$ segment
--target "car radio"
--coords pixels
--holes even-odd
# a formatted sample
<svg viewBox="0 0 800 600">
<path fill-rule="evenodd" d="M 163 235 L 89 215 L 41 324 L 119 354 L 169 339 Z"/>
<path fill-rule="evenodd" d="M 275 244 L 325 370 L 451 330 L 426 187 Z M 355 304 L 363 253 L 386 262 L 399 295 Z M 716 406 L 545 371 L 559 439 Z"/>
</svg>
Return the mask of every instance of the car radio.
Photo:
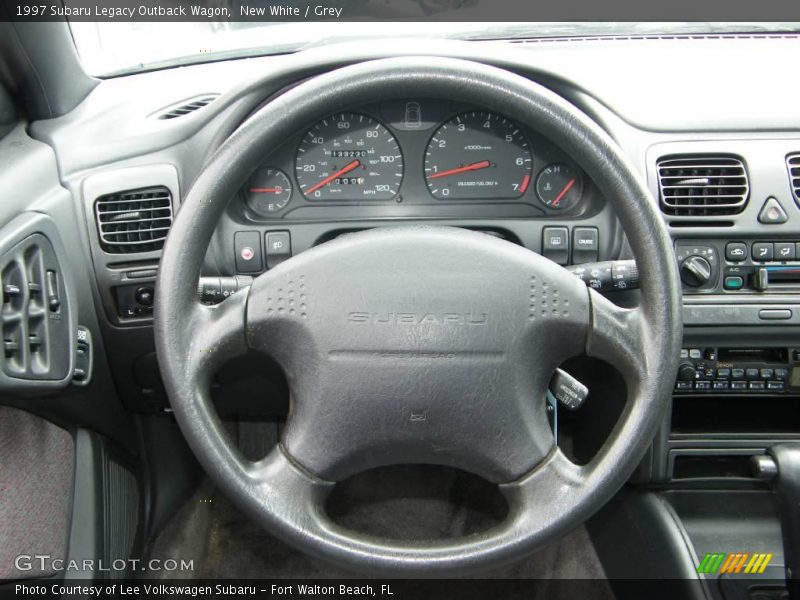
<svg viewBox="0 0 800 600">
<path fill-rule="evenodd" d="M 728 394 L 781 394 L 800 393 L 800 348 L 785 348 L 685 348 L 681 350 L 681 359 L 674 391 L 678 393 L 707 394 L 723 393 Z"/>
</svg>

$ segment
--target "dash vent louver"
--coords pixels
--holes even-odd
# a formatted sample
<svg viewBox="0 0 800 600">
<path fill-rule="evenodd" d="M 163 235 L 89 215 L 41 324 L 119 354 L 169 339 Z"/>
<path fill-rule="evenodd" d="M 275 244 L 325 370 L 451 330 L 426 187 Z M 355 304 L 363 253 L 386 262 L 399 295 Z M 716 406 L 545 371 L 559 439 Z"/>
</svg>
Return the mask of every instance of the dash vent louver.
<svg viewBox="0 0 800 600">
<path fill-rule="evenodd" d="M 165 187 L 153 187 L 104 195 L 98 198 L 95 203 L 95 213 L 101 247 L 106 252 L 112 254 L 126 254 L 156 251 L 162 248 L 173 219 L 172 197 L 170 191 Z"/>
<path fill-rule="evenodd" d="M 661 209 L 667 216 L 712 217 L 737 214 L 743 211 L 748 201 L 749 187 L 747 172 L 743 163 L 738 157 L 719 155 L 683 155 L 662 157 L 657 162 L 657 169 Z"/>
<path fill-rule="evenodd" d="M 786 160 L 789 178 L 793 194 L 796 201 L 800 204 L 800 153 L 794 153 L 787 156 Z"/>
<path fill-rule="evenodd" d="M 207 94 L 209 95 L 200 96 L 187 101 L 176 106 L 171 107 L 158 114 L 158 119 L 165 120 L 174 119 L 189 114 L 206 106 L 215 100 L 219 96 L 216 94 Z"/>
</svg>

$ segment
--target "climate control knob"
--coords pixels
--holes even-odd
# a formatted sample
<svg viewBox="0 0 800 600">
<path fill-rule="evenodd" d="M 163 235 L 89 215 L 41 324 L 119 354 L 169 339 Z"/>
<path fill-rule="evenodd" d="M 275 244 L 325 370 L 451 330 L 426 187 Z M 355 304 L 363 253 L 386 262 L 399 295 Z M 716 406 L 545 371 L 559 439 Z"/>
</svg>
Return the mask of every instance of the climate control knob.
<svg viewBox="0 0 800 600">
<path fill-rule="evenodd" d="M 682 281 L 687 285 L 693 287 L 700 287 L 706 284 L 710 281 L 712 274 L 712 268 L 707 259 L 697 255 L 693 255 L 686 258 L 680 265 L 680 273 Z"/>
</svg>

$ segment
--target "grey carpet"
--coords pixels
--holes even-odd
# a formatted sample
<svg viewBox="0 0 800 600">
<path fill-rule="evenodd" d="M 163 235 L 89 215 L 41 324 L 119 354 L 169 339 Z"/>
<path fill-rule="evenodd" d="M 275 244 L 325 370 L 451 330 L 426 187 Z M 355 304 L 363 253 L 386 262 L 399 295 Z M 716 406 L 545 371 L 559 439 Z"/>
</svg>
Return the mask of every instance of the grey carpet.
<svg viewBox="0 0 800 600">
<path fill-rule="evenodd" d="M 39 561 L 32 561 L 29 569 L 22 563 L 23 570 L 15 569 L 15 558 L 20 555 L 46 555 L 54 559 L 63 559 L 66 555 L 67 531 L 70 515 L 74 468 L 74 443 L 70 433 L 39 417 L 15 408 L 0 405 L 0 580 L 49 576 L 55 572 L 49 563 L 43 566 Z"/>
<path fill-rule="evenodd" d="M 194 559 L 194 571 L 182 573 L 151 573 L 152 577 L 223 578 L 284 578 L 288 579 L 341 578 L 364 578 L 363 574 L 339 569 L 297 551 L 271 536 L 237 510 L 225 497 L 206 482 L 175 516 L 157 539 L 151 554 L 152 558 Z M 481 490 L 455 479 L 442 478 L 439 488 L 430 481 L 438 472 L 409 467 L 370 474 L 340 496 L 329 510 L 341 524 L 359 530 L 392 537 L 442 538 L 489 526 L 492 519 L 491 510 L 482 515 L 474 506 L 454 504 L 437 492 L 447 488 L 453 498 L 453 486 L 463 486 L 457 496 L 462 499 L 480 497 Z M 481 578 L 538 579 L 605 579 L 605 574 L 585 529 L 581 526 L 559 542 L 508 567 L 477 575 Z M 531 600 L 576 597 L 563 594 L 556 586 L 542 580 L 533 594 L 527 591 L 524 597 Z M 603 584 L 590 586 L 591 594 L 580 597 L 614 600 L 610 586 Z"/>
</svg>

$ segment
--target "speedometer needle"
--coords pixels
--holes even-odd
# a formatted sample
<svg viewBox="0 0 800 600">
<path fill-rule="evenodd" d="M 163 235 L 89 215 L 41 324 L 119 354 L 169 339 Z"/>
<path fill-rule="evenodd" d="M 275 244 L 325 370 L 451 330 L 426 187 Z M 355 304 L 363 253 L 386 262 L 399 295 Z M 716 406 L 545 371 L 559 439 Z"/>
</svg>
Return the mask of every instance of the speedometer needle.
<svg viewBox="0 0 800 600">
<path fill-rule="evenodd" d="M 489 160 L 485 160 L 464 166 L 433 174 L 429 176 L 429 179 L 436 179 L 464 172 L 478 170 L 489 167 L 491 164 Z"/>
<path fill-rule="evenodd" d="M 309 194 L 313 193 L 336 179 L 360 166 L 361 164 L 360 160 L 356 159 L 341 169 L 317 183 L 307 190 L 306 193 Z"/>
</svg>

